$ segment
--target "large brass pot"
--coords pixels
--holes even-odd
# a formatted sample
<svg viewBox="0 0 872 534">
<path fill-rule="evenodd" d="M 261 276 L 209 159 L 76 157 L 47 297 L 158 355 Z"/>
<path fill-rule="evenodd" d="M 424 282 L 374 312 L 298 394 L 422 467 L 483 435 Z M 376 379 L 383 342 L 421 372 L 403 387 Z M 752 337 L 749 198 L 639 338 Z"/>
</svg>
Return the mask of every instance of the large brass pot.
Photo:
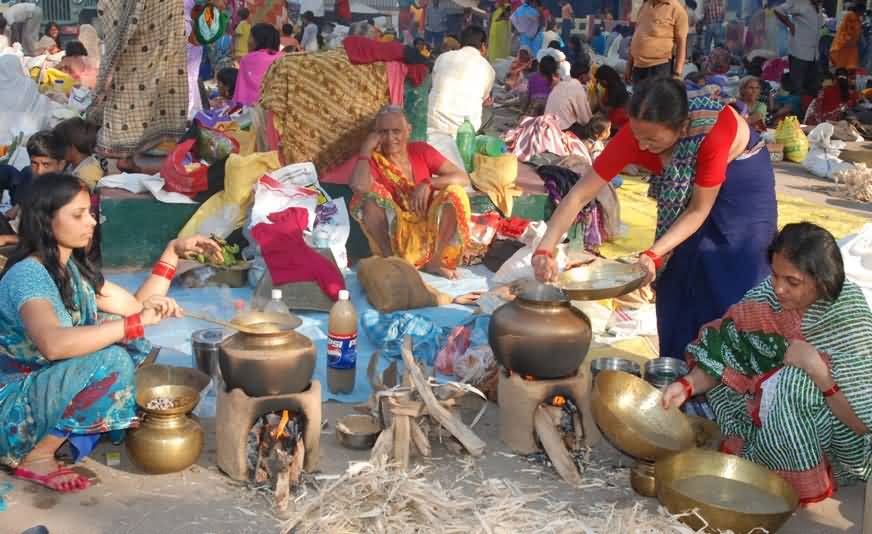
<svg viewBox="0 0 872 534">
<path fill-rule="evenodd" d="M 247 326 L 254 326 L 265 323 L 281 325 L 278 330 L 255 334 L 251 334 L 239 332 L 225 339 L 220 345 L 219 362 L 222 377 L 228 389 L 241 388 L 250 398 L 302 392 L 309 386 L 315 367 L 315 347 L 310 339 L 296 332 L 292 328 L 299 325 L 299 319 L 290 324 L 282 315 L 259 312 L 253 312 L 232 320 Z"/>
<path fill-rule="evenodd" d="M 148 473 L 157 474 L 171 473 L 186 469 L 196 461 L 202 450 L 204 437 L 202 428 L 198 423 L 187 415 L 199 402 L 199 392 L 192 387 L 185 385 L 162 385 L 148 388 L 137 388 L 137 403 L 144 412 L 140 426 L 129 433 L 126 440 L 126 445 L 132 461 Z M 182 402 L 176 407 L 162 410 L 148 409 L 148 402 L 156 398 L 178 399 Z"/>
<path fill-rule="evenodd" d="M 677 408 L 666 410 L 662 407 L 662 393 L 641 378 L 621 371 L 604 370 L 597 374 L 591 398 L 591 406 L 594 420 L 612 444 L 627 454 L 641 460 L 654 461 L 671 453 L 694 447 L 696 443 L 695 432 L 687 417 Z"/>
<path fill-rule="evenodd" d="M 710 450 L 694 448 L 657 460 L 655 467 L 656 490 L 658 499 L 673 515 L 696 509 L 708 525 L 708 532 L 716 532 L 730 530 L 738 534 L 759 532 L 761 528 L 771 533 L 776 532 L 791 515 L 798 505 L 798 497 L 793 487 L 787 481 L 763 466 L 738 457 Z M 679 519 L 695 530 L 703 528 L 704 524 L 696 516 L 688 515 Z"/>
<path fill-rule="evenodd" d="M 589 318 L 582 312 L 572 306 L 563 292 L 553 286 L 535 283 L 528 285 L 514 300 L 503 305 L 493 313 L 489 328 L 489 343 L 499 364 L 512 371 L 539 379 L 556 379 L 572 375 L 577 371 L 587 354 L 592 335 Z"/>
</svg>

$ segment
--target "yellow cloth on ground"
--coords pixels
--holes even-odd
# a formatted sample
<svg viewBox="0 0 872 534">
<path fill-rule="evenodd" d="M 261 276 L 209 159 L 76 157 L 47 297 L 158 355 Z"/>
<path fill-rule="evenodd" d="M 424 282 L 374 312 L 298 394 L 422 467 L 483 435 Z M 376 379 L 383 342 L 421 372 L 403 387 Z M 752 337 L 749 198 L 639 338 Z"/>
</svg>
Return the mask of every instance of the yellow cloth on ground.
<svg viewBox="0 0 872 534">
<path fill-rule="evenodd" d="M 231 153 L 225 164 L 225 189 L 209 198 L 194 214 L 180 232 L 178 237 L 186 237 L 199 233 L 213 233 L 212 228 L 224 226 L 233 230 L 242 227 L 254 199 L 254 187 L 258 179 L 266 173 L 281 168 L 278 152 L 256 153 L 246 156 Z M 232 215 L 233 221 L 225 220 Z"/>
<path fill-rule="evenodd" d="M 502 213 L 507 217 L 511 216 L 513 207 L 514 197 L 523 195 L 523 191 L 515 185 L 518 173 L 518 160 L 514 154 L 509 153 L 498 156 L 489 156 L 481 154 L 475 154 L 474 161 L 474 170 L 470 176 L 473 186 L 480 191 L 486 194 Z"/>
<path fill-rule="evenodd" d="M 639 179 L 624 176 L 623 185 L 617 190 L 621 205 L 622 222 L 626 227 L 626 232 L 620 237 L 601 246 L 600 253 L 609 258 L 614 258 L 637 253 L 650 247 L 653 242 L 654 232 L 656 225 L 656 207 L 654 201 L 647 197 L 648 185 Z M 838 239 L 856 231 L 865 224 L 869 222 L 867 218 L 838 209 L 814 204 L 795 196 L 777 193 L 779 227 L 792 222 L 808 221 L 824 227 Z"/>
</svg>

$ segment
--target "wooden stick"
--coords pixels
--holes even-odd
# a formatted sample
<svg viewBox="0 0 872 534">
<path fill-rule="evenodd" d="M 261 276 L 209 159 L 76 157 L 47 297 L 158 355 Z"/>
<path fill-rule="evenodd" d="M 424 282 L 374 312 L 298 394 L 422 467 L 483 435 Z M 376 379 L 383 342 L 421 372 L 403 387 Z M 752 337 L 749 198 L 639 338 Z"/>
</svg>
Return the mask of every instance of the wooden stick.
<svg viewBox="0 0 872 534">
<path fill-rule="evenodd" d="M 296 441 L 294 450 L 291 461 L 290 470 L 289 483 L 291 489 L 295 489 L 300 482 L 300 478 L 302 474 L 305 458 L 305 448 L 301 435 Z"/>
<path fill-rule="evenodd" d="M 534 428 L 544 449 L 558 473 L 567 483 L 574 485 L 581 485 L 582 479 L 574 462 L 567 449 L 553 417 L 550 408 L 560 409 L 543 404 L 539 404 L 534 413 Z"/>
<path fill-rule="evenodd" d="M 379 464 L 385 462 L 389 462 L 393 451 L 393 443 L 394 427 L 393 424 L 381 432 L 375 443 L 371 452 L 370 460 L 375 463 Z"/>
<path fill-rule="evenodd" d="M 862 521 L 862 534 L 872 534 L 872 477 L 866 483 L 864 507 Z"/>
<path fill-rule="evenodd" d="M 394 418 L 394 439 L 393 448 L 394 458 L 401 469 L 405 469 L 409 466 L 410 450 L 410 416 L 401 415 Z"/>
<path fill-rule="evenodd" d="M 282 444 L 278 443 L 274 449 L 274 466 L 275 470 L 271 474 L 275 476 L 275 482 L 274 506 L 277 512 L 283 512 L 288 509 L 290 498 L 291 457 L 285 450 Z"/>
<path fill-rule="evenodd" d="M 427 407 L 429 414 L 459 440 L 471 455 L 479 456 L 483 453 L 486 443 L 461 421 L 453 416 L 447 409 L 443 407 L 435 397 L 426 378 L 417 364 L 412 353 L 412 342 L 410 337 L 406 337 L 401 352 L 407 371 L 416 390 Z"/>
<path fill-rule="evenodd" d="M 431 456 L 432 452 L 431 446 L 427 437 L 416 421 L 412 420 L 410 425 L 411 429 L 411 439 L 421 456 L 428 458 Z"/>
</svg>

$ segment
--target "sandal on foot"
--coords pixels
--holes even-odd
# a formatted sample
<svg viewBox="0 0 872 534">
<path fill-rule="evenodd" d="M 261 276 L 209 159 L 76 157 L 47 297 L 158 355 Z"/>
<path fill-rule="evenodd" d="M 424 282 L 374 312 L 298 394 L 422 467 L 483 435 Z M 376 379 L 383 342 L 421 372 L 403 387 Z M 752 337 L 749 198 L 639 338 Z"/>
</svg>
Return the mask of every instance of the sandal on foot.
<svg viewBox="0 0 872 534">
<path fill-rule="evenodd" d="M 89 487 L 90 483 L 89 479 L 68 468 L 63 467 L 45 475 L 41 475 L 25 469 L 18 468 L 13 471 L 12 475 L 17 478 L 33 482 L 62 493 L 68 493 L 83 490 Z M 74 475 L 76 477 L 64 482 L 53 482 L 56 478 Z"/>
</svg>

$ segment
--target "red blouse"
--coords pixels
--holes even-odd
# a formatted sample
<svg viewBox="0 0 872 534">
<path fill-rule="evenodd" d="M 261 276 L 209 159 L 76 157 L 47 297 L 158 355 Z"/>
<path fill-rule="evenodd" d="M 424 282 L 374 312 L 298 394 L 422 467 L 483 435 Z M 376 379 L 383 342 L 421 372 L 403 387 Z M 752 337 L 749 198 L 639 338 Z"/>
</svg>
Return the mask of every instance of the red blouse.
<svg viewBox="0 0 872 534">
<path fill-rule="evenodd" d="M 713 187 L 721 185 L 725 180 L 730 149 L 737 132 L 738 126 L 735 114 L 726 106 L 719 114 L 716 122 L 701 144 L 697 158 L 697 169 L 694 185 L 702 187 Z M 636 164 L 657 174 L 663 173 L 663 165 L 659 155 L 641 149 L 630 127 L 625 127 L 607 144 L 603 152 L 594 162 L 593 167 L 597 174 L 605 180 L 610 181 L 629 164 Z"/>
<path fill-rule="evenodd" d="M 407 150 L 415 184 L 417 185 L 431 178 L 435 175 L 447 159 L 436 149 L 425 142 L 411 142 L 407 144 Z M 373 176 L 379 176 L 380 172 L 377 165 L 374 161 L 370 160 L 370 165 Z"/>
</svg>

